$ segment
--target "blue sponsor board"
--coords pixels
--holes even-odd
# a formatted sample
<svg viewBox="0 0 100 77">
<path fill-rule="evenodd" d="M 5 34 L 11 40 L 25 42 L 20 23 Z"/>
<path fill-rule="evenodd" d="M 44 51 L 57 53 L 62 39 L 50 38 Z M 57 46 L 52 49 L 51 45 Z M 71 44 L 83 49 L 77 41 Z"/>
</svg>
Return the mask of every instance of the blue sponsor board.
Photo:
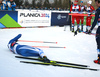
<svg viewBox="0 0 100 77">
<path fill-rule="evenodd" d="M 17 22 L 18 22 L 18 11 L 0 11 L 0 19 L 7 14 Z"/>
<path fill-rule="evenodd" d="M 60 25 L 58 26 L 68 25 L 69 23 L 69 17 L 68 13 L 55 12 L 52 12 L 51 19 L 51 26 Z"/>
</svg>

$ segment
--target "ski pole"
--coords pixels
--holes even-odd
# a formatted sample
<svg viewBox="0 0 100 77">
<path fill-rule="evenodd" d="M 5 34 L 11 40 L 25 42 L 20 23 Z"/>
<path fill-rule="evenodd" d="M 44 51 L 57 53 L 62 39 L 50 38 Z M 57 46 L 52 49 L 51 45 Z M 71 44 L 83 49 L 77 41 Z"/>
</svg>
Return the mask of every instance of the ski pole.
<svg viewBox="0 0 100 77">
<path fill-rule="evenodd" d="M 50 46 L 31 46 L 34 47 L 45 48 L 65 48 L 67 47 L 62 47 Z"/>
<path fill-rule="evenodd" d="M 17 40 L 20 42 L 32 42 L 43 43 L 53 43 L 57 44 L 57 42 L 52 42 L 40 41 L 35 41 L 23 40 Z"/>
</svg>

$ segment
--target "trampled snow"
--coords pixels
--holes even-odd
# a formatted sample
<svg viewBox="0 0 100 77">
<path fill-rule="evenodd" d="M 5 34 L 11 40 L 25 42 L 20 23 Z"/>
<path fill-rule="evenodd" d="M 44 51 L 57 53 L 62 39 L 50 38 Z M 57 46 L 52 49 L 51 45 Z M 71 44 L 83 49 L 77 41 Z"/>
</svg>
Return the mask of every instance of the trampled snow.
<svg viewBox="0 0 100 77">
<path fill-rule="evenodd" d="M 19 42 L 17 43 L 33 46 L 52 46 L 67 47 L 65 48 L 41 48 L 47 56 L 49 59 L 73 63 L 82 64 L 90 66 L 90 68 L 93 68 L 100 69 L 100 65 L 96 64 L 93 63 L 93 60 L 97 59 L 97 55 L 96 46 L 95 36 L 93 35 L 87 35 L 83 33 L 78 33 L 78 35 L 74 36 L 75 35 L 71 32 L 70 31 L 69 27 L 66 28 L 66 31 L 64 31 L 64 27 L 49 27 L 45 28 L 32 28 L 14 29 L 0 29 L 0 77 L 99 77 L 100 75 L 100 71 L 95 71 L 80 69 L 71 68 L 65 67 L 51 66 L 40 65 L 28 64 L 20 63 L 21 60 L 25 60 L 26 59 L 21 59 L 15 58 L 16 54 L 14 54 L 8 50 L 7 45 L 8 41 L 17 35 L 20 34 L 22 34 L 22 37 L 19 39 L 22 40 L 41 41 L 56 42 L 58 42 L 58 44 L 43 43 L 27 42 Z M 32 61 L 31 59 L 30 61 Z"/>
</svg>

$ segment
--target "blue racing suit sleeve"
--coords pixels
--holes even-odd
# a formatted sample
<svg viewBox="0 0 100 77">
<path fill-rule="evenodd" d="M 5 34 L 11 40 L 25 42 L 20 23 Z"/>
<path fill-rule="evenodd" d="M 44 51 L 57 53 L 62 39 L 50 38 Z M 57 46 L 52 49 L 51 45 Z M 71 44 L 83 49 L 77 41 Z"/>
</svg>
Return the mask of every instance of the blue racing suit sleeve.
<svg viewBox="0 0 100 77">
<path fill-rule="evenodd" d="M 10 40 L 7 46 L 8 46 L 9 50 L 11 50 L 13 53 L 13 48 L 12 43 L 16 42 L 21 36 L 21 34 L 18 34 L 17 36 Z"/>
</svg>

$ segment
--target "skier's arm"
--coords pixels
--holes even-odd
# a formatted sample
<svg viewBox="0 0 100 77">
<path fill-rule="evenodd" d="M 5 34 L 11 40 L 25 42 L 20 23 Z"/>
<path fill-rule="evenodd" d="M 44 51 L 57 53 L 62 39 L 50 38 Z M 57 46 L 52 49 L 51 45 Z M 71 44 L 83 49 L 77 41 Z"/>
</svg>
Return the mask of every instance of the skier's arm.
<svg viewBox="0 0 100 77">
<path fill-rule="evenodd" d="M 81 7 L 79 5 L 79 11 L 81 11 Z"/>
<path fill-rule="evenodd" d="M 70 14 L 72 10 L 72 4 L 70 8 Z"/>
<path fill-rule="evenodd" d="M 91 6 L 92 12 L 93 14 L 95 11 L 95 10 L 93 6 Z"/>
<path fill-rule="evenodd" d="M 92 26 L 90 30 L 92 31 L 95 26 L 96 26 L 99 16 L 100 12 L 98 11 L 96 11 L 95 16 L 95 18 L 92 24 Z"/>
<path fill-rule="evenodd" d="M 10 8 L 11 6 L 10 2 L 9 1 L 8 3 L 7 3 Z"/>
</svg>

